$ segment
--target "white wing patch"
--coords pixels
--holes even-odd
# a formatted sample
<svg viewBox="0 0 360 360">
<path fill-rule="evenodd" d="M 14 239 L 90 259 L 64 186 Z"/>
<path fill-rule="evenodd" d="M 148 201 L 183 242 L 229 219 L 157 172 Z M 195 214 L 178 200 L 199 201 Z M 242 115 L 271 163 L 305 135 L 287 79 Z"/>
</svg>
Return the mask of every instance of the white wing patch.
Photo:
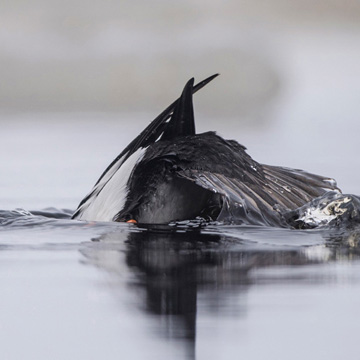
<svg viewBox="0 0 360 360">
<path fill-rule="evenodd" d="M 79 215 L 75 218 L 90 221 L 112 221 L 115 215 L 124 207 L 128 191 L 128 187 L 127 185 L 135 167 L 141 160 L 146 152 L 147 148 L 140 148 L 135 152 L 123 163 L 118 167 L 115 163 L 113 168 L 109 170 L 109 175 L 105 174 L 104 178 L 94 187 L 92 196 L 79 208 Z M 123 161 L 119 158 L 119 162 Z"/>
<path fill-rule="evenodd" d="M 313 227 L 327 224 L 334 219 L 343 215 L 343 214 L 349 210 L 340 206 L 343 204 L 345 204 L 351 201 L 351 198 L 346 196 L 346 197 L 343 196 L 340 198 L 330 202 L 324 207 L 322 203 L 321 203 L 316 206 L 309 206 L 306 210 L 304 214 L 296 221 L 301 221 Z"/>
</svg>

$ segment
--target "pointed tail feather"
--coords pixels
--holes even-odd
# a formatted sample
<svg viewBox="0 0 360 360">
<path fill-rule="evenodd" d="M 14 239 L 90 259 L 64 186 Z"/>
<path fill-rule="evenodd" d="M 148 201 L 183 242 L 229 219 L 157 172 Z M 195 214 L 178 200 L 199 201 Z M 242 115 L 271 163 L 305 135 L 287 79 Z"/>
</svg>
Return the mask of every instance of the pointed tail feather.
<svg viewBox="0 0 360 360">
<path fill-rule="evenodd" d="M 173 113 L 175 108 L 180 101 L 179 98 L 170 105 L 159 115 L 137 136 L 120 154 L 108 167 L 101 176 L 98 181 L 95 185 L 97 185 L 108 171 L 111 168 L 121 159 L 122 163 L 135 152 L 138 148 L 143 147 L 143 148 L 156 141 L 162 134 L 167 124 L 167 121 Z M 196 85 L 192 87 L 192 94 L 196 93 L 197 91 L 201 89 L 220 74 L 214 74 Z"/>
<path fill-rule="evenodd" d="M 187 82 L 185 86 L 181 96 L 177 102 L 174 109 L 173 113 L 165 128 L 163 133 L 160 138 L 162 140 L 170 140 L 178 136 L 195 135 L 195 125 L 192 95 L 193 97 L 193 91 L 194 77 Z"/>
</svg>

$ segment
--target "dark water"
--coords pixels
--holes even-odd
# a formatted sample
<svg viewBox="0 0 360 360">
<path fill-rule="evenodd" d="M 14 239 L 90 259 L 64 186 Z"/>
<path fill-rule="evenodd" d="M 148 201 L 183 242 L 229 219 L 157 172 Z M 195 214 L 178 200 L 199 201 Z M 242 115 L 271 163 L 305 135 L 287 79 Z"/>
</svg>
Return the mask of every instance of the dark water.
<svg viewBox="0 0 360 360">
<path fill-rule="evenodd" d="M 360 273 L 359 250 L 360 229 L 355 226 L 350 229 L 295 230 L 242 226 L 208 226 L 201 229 L 189 226 L 144 228 L 126 224 L 81 222 L 69 220 L 70 211 L 48 209 L 31 213 L 21 210 L 0 212 L 0 265 L 2 269 L 0 279 L 3 294 L 0 300 L 2 351 L 6 359 L 37 358 L 97 358 L 116 359 L 120 358 L 229 359 L 241 356 L 247 359 L 295 359 L 316 358 L 337 359 L 343 354 L 349 359 L 356 359 L 359 328 Z"/>
</svg>

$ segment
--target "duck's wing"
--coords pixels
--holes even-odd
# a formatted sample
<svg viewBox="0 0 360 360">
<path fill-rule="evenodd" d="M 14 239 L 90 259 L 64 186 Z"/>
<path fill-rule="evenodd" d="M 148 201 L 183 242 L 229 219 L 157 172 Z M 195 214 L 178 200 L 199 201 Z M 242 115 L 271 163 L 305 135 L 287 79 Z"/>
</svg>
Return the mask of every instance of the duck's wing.
<svg viewBox="0 0 360 360">
<path fill-rule="evenodd" d="M 223 199 L 222 209 L 217 220 L 226 222 L 256 225 L 286 226 L 286 222 L 282 214 L 289 210 L 296 209 L 315 198 L 322 195 L 327 191 L 334 190 L 341 191 L 337 188 L 335 180 L 317 175 L 311 174 L 304 171 L 260 164 L 256 170 L 252 169 L 245 170 L 246 176 L 231 177 L 220 174 L 207 171 L 195 170 L 190 169 L 178 172 L 178 175 L 194 183 L 203 188 L 222 195 Z"/>
<path fill-rule="evenodd" d="M 129 181 L 133 168 L 143 157 L 147 148 L 152 144 L 162 140 L 170 140 L 175 137 L 195 134 L 195 127 L 192 100 L 192 95 L 202 88 L 219 75 L 215 74 L 200 82 L 194 86 L 194 78 L 190 79 L 185 86 L 181 96 L 170 105 L 147 126 L 113 161 L 106 169 L 100 177 L 91 191 L 80 203 L 72 218 L 81 218 L 103 220 L 111 221 L 110 216 L 115 210 L 119 211 L 125 202 L 127 181 Z M 83 215 L 90 210 L 90 214 Z M 103 211 L 102 215 L 98 214 Z"/>
<path fill-rule="evenodd" d="M 337 183 L 335 179 L 314 174 L 302 170 L 268 165 L 262 165 L 262 166 L 269 189 L 274 192 L 275 196 L 278 197 L 281 203 L 281 195 L 289 201 L 287 207 L 291 209 L 303 205 L 313 199 L 324 194 L 327 191 L 332 190 L 342 192 L 337 186 Z M 285 200 L 283 205 L 286 205 Z"/>
</svg>

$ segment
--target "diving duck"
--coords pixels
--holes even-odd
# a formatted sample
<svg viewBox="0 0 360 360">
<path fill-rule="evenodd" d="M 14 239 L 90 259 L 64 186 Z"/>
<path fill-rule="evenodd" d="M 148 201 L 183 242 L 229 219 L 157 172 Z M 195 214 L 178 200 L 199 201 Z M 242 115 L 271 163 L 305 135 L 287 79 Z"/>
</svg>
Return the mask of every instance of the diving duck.
<svg viewBox="0 0 360 360">
<path fill-rule="evenodd" d="M 246 148 L 234 140 L 225 140 L 214 132 L 196 133 L 193 106 L 193 94 L 202 88 L 219 74 L 216 74 L 195 85 L 193 77 L 187 82 L 180 97 L 151 122 L 115 159 L 106 169 L 90 192 L 80 203 L 72 218 L 80 220 L 129 222 L 148 224 L 165 224 L 184 220 L 199 219 L 234 224 L 278 226 L 287 226 L 285 214 L 332 190 L 339 191 L 333 179 L 293 169 L 261 164 L 252 159 L 246 152 Z"/>
</svg>

